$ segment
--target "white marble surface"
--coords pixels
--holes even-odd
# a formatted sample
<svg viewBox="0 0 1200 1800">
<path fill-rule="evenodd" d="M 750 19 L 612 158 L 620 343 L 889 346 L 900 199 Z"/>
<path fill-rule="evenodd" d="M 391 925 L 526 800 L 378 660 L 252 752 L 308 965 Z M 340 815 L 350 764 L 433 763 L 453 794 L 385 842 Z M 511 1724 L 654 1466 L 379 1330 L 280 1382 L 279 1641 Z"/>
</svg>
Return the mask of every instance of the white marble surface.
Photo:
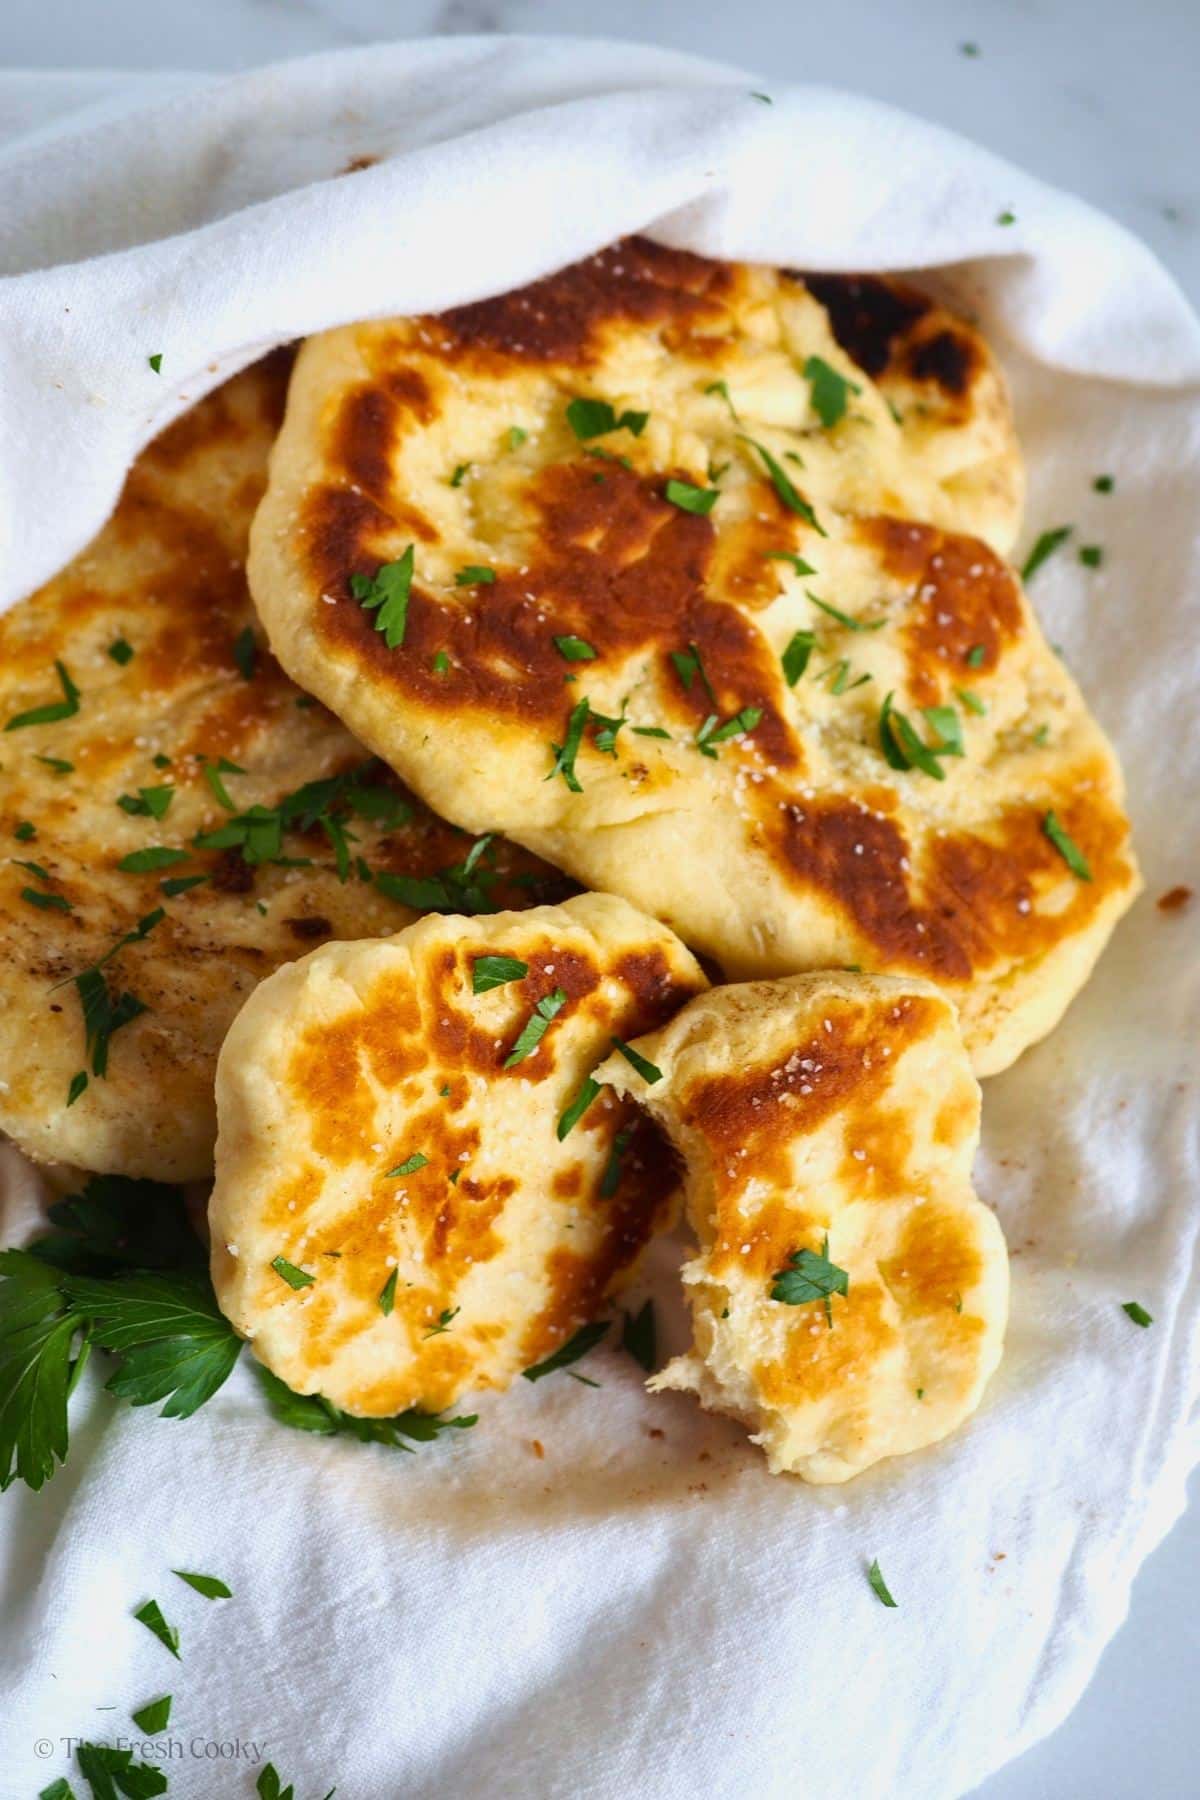
<svg viewBox="0 0 1200 1800">
<path fill-rule="evenodd" d="M 320 49 L 433 33 L 559 32 L 646 40 L 739 62 L 769 76 L 855 87 L 963 131 L 1049 181 L 1069 187 L 1120 219 L 1154 247 L 1195 301 L 1200 303 L 1200 153 L 1196 89 L 1200 68 L 1200 0 L 952 0 L 845 0 L 809 6 L 790 0 L 716 8 L 690 0 L 326 0 L 4 0 L 0 7 L 0 67 L 231 70 Z M 1065 1727 L 977 1791 L 979 1800 L 1187 1800 L 1200 1792 L 1200 1724 L 1193 1698 L 1200 1657 L 1200 1616 L 1191 1599 L 1200 1586 L 1200 1507 L 1195 1506 L 1138 1577 L 1129 1621 L 1105 1654 L 1095 1680 Z"/>
</svg>

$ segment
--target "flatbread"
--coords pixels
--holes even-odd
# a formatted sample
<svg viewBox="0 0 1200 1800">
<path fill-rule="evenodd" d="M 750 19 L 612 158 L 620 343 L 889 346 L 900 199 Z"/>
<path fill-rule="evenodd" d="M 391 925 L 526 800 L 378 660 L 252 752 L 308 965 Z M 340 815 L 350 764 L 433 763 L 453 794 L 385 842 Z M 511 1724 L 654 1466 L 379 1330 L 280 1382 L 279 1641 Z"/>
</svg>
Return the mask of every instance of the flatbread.
<svg viewBox="0 0 1200 1800">
<path fill-rule="evenodd" d="M 651 1388 L 692 1390 L 704 1406 L 744 1420 L 772 1467 L 820 1483 L 845 1481 L 877 1461 L 935 1443 L 972 1414 L 1000 1357 L 1008 1303 L 1008 1259 L 998 1222 L 971 1190 L 971 1163 L 978 1139 L 980 1099 L 949 1002 L 930 984 L 912 979 L 815 974 L 717 989 L 692 1002 L 666 1027 L 631 1046 L 650 1066 L 648 1080 L 617 1054 L 597 1071 L 597 1078 L 642 1101 L 667 1130 L 685 1162 L 688 1214 L 701 1248 L 683 1274 L 693 1320 L 695 1346 L 650 1381 Z"/>
<path fill-rule="evenodd" d="M 318 1392 L 357 1416 L 388 1416 L 411 1407 L 439 1411 L 469 1390 L 505 1387 L 521 1371 L 555 1353 L 629 1274 L 653 1232 L 670 1221 L 677 1181 L 669 1149 L 646 1117 L 611 1093 L 599 1094 L 561 1137 L 560 1120 L 613 1040 L 661 1023 L 706 982 L 695 960 L 669 931 L 614 897 L 588 893 L 556 906 L 483 918 L 428 918 L 386 941 L 326 946 L 262 983 L 234 1022 L 219 1060 L 217 1178 L 210 1206 L 213 1281 L 220 1305 L 263 1362 L 297 1392 Z M 543 1035 L 517 1061 L 540 1004 Z"/>
<path fill-rule="evenodd" d="M 250 583 L 277 656 L 437 809 L 470 829 L 499 828 L 591 886 L 625 894 L 737 979 L 840 965 L 923 974 L 956 1000 L 976 1071 L 999 1070 L 1058 1021 L 1138 887 L 1115 757 L 996 549 L 1011 542 L 1020 472 L 1001 381 L 977 333 L 894 289 L 715 263 L 635 241 L 528 289 L 436 318 L 378 321 L 320 335 L 301 351 L 251 546 Z M 399 642 L 397 583 L 411 548 L 415 571 Z"/>
<path fill-rule="evenodd" d="M 0 1128 L 36 1159 L 171 1181 L 210 1173 L 216 1126 L 213 1085 L 218 1046 L 244 997 L 266 973 L 325 938 L 373 935 L 399 928 L 439 898 L 437 883 L 416 886 L 411 908 L 384 894 L 362 872 L 425 878 L 467 859 L 472 839 L 431 816 L 332 716 L 291 685 L 256 634 L 243 568 L 251 516 L 265 485 L 267 453 L 281 417 L 290 358 L 277 355 L 236 377 L 185 414 L 138 458 L 110 523 L 63 573 L 0 620 L 0 760 Z M 258 839 L 262 854 L 289 860 L 249 863 L 240 847 L 195 852 L 194 836 L 227 828 L 231 818 L 204 775 L 205 759 L 232 806 L 274 808 L 310 782 L 342 778 L 323 806 L 342 842 L 343 883 L 334 846 L 320 824 Z M 474 903 L 513 905 L 570 891 L 530 855 L 488 844 L 468 883 Z M 72 982 L 161 907 L 164 916 L 90 978 L 95 1006 L 119 1007 L 125 994 L 147 1009 L 113 1031 L 102 1076 L 103 1042 L 86 1043 L 82 994 Z M 67 717 L 11 728 L 26 711 L 68 706 L 55 661 L 78 692 L 77 710 Z M 144 873 L 121 871 L 122 858 L 158 845 L 179 855 Z M 291 811 L 298 828 L 323 800 L 315 793 Z M 161 884 L 195 876 L 204 884 L 171 896 Z M 451 882 L 443 903 L 463 908 L 463 883 Z M 87 1075 L 87 1087 L 72 1101 L 72 1081 Z"/>
</svg>

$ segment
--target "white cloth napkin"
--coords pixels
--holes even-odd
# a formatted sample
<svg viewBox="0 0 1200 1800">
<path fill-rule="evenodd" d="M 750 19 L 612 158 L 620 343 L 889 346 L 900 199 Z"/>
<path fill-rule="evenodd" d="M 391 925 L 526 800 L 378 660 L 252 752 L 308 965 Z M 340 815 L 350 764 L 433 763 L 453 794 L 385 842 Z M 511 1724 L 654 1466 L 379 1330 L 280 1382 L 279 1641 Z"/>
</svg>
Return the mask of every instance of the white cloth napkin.
<svg viewBox="0 0 1200 1800">
<path fill-rule="evenodd" d="M 1034 599 L 1123 754 L 1148 889 L 1055 1036 L 986 1087 L 979 1189 L 999 1212 L 1015 1257 L 1007 1357 L 975 1421 L 946 1444 L 831 1491 L 773 1478 L 739 1431 L 677 1396 L 647 1398 L 630 1358 L 601 1350 L 585 1365 L 598 1390 L 560 1375 L 481 1402 L 477 1429 L 409 1455 L 301 1436 L 267 1421 L 248 1368 L 185 1425 L 117 1407 L 85 1381 L 67 1466 L 38 1497 L 14 1488 L 0 1500 L 4 1792 L 21 1800 L 65 1768 L 62 1739 L 132 1733 L 128 1709 L 172 1690 L 171 1793 L 188 1800 L 253 1794 L 257 1758 L 270 1757 L 303 1800 L 466 1795 L 683 1798 L 957 1796 L 1063 1719 L 1125 1612 L 1132 1574 L 1177 1515 L 1199 1443 L 1195 1059 L 1200 1002 L 1197 916 L 1156 910 L 1163 889 L 1200 878 L 1200 728 L 1194 694 L 1200 632 L 1200 326 L 1151 254 L 1104 218 L 951 135 L 854 96 L 786 86 L 640 47 L 492 38 L 412 43 L 319 57 L 219 82 L 172 80 L 160 102 L 59 81 L 47 106 L 86 105 L 85 124 L 49 129 L 28 84 L 0 81 L 0 115 L 22 132 L 0 152 L 0 590 L 10 603 L 52 572 L 99 527 L 139 446 L 201 392 L 275 342 L 361 315 L 442 307 L 525 281 L 636 228 L 700 252 L 838 269 L 923 268 L 980 314 L 1012 374 L 1031 478 L 1029 531 L 1074 522 L 1077 536 L 1036 578 Z M 129 1615 L 151 1593 L 183 1633 L 179 1665 Z M 175 1581 L 171 1566 L 217 1572 L 236 1598 L 209 1604 Z M 662 1245 L 652 1286 L 678 1340 L 672 1245 Z M 884 1611 L 865 1580 L 876 1557 L 899 1605 Z M 11 1182 L 5 1230 L 18 1231 L 23 1187 Z M 1083 542 L 1105 547 L 1096 573 L 1073 556 Z M 1155 1315 L 1140 1331 L 1120 1308 L 1133 1298 Z"/>
</svg>

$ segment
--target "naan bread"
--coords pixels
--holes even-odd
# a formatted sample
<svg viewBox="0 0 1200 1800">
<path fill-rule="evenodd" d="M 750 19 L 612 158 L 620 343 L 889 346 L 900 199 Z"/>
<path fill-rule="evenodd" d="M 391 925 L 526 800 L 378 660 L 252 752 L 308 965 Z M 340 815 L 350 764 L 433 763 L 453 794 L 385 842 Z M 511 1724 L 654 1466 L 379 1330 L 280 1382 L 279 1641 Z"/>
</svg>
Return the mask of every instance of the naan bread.
<svg viewBox="0 0 1200 1800">
<path fill-rule="evenodd" d="M 436 808 L 469 829 L 500 828 L 592 887 L 625 894 L 738 979 L 841 965 L 924 974 L 956 999 L 977 1073 L 999 1070 L 1056 1023 L 1138 888 L 1115 758 L 1000 555 L 1016 527 L 1019 468 L 1001 380 L 976 334 L 899 288 L 714 263 L 635 241 L 528 289 L 441 316 L 360 324 L 316 337 L 301 351 L 252 544 L 249 578 L 278 657 Z M 403 578 L 410 546 L 416 570 L 404 615 Z"/>
<path fill-rule="evenodd" d="M 978 1138 L 979 1096 L 949 1002 L 920 979 L 814 974 L 715 990 L 688 1004 L 668 1026 L 631 1046 L 652 1065 L 648 1081 L 616 1054 L 596 1074 L 647 1105 L 684 1158 L 688 1214 L 701 1248 L 683 1272 L 696 1338 L 691 1352 L 672 1361 L 649 1385 L 694 1391 L 704 1406 L 744 1421 L 772 1467 L 820 1483 L 844 1481 L 878 1460 L 937 1442 L 973 1412 L 1000 1357 L 1008 1300 L 1008 1259 L 997 1219 L 973 1194 L 969 1175 Z"/>
<path fill-rule="evenodd" d="M 560 1138 L 560 1121 L 613 1038 L 655 1027 L 707 984 L 693 958 L 669 931 L 612 896 L 587 894 L 557 906 L 480 918 L 429 918 L 382 942 L 328 945 L 262 983 L 232 1026 L 219 1060 L 217 1178 L 210 1207 L 213 1281 L 220 1305 L 263 1362 L 297 1392 L 316 1392 L 359 1416 L 386 1416 L 411 1407 L 439 1411 L 470 1389 L 506 1387 L 520 1371 L 556 1352 L 628 1274 L 650 1236 L 671 1217 L 676 1178 L 670 1153 L 655 1127 L 630 1103 L 600 1093 Z M 529 1050 L 531 1018 L 543 1033 Z"/>
<path fill-rule="evenodd" d="M 428 814 L 328 713 L 292 685 L 256 638 L 243 565 L 251 516 L 265 485 L 267 453 L 282 414 L 289 358 L 271 357 L 197 404 L 140 456 L 109 525 L 60 576 L 0 620 L 0 1013 L 0 1128 L 32 1157 L 167 1181 L 202 1177 L 211 1170 L 216 1127 L 213 1085 L 218 1046 L 244 997 L 265 974 L 325 938 L 372 936 L 399 928 L 418 914 L 360 877 L 382 870 L 417 878 L 465 861 L 472 840 Z M 236 809 L 274 808 L 309 783 L 340 777 L 339 785 L 290 806 L 293 827 L 320 812 L 343 841 L 341 860 L 321 823 L 281 833 L 266 819 L 246 847 L 194 851 L 195 835 L 229 829 L 230 819 L 204 769 Z M 529 891 L 512 880 L 540 882 L 550 873 L 531 857 L 489 844 L 472 874 L 473 903 L 513 904 L 566 891 L 560 882 Z M 163 916 L 87 981 L 96 1024 L 127 995 L 146 1009 L 113 1031 L 105 1076 L 103 1039 L 86 1045 L 82 994 L 71 982 L 162 908 Z M 179 854 L 142 873 L 120 869 L 121 859 L 159 845 Z M 438 889 L 401 883 L 418 908 L 439 903 Z M 70 716 L 20 725 L 21 715 L 55 705 Z M 462 909 L 464 884 L 451 882 L 443 903 Z M 171 884 L 194 876 L 204 883 L 172 894 Z"/>
</svg>

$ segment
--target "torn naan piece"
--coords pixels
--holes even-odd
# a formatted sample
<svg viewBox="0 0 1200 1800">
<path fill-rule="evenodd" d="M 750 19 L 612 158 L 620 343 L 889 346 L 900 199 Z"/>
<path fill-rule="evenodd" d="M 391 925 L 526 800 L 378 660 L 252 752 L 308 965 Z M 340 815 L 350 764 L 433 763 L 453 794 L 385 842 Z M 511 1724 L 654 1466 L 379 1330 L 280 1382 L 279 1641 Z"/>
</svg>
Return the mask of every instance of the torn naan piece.
<svg viewBox="0 0 1200 1800">
<path fill-rule="evenodd" d="M 325 710 L 285 678 L 257 631 L 243 568 L 251 518 L 265 485 L 268 452 L 282 415 L 290 357 L 276 354 L 239 375 L 195 405 L 140 455 L 109 524 L 61 574 L 0 620 L 0 1129 L 35 1160 L 172 1182 L 210 1174 L 216 1126 L 213 1086 L 218 1048 L 243 999 L 264 975 L 325 938 L 373 936 L 397 929 L 430 907 L 459 911 L 561 897 L 570 887 L 526 852 L 472 838 L 434 817 Z"/>
<path fill-rule="evenodd" d="M 477 918 L 427 918 L 388 940 L 328 945 L 270 977 L 252 995 L 230 1031 L 218 1065 L 217 1179 L 210 1206 L 213 1283 L 222 1309 L 268 1367 L 298 1393 L 316 1393 L 358 1416 L 389 1416 L 411 1407 L 438 1412 L 469 1390 L 506 1387 L 519 1372 L 557 1352 L 630 1274 L 650 1237 L 672 1219 L 678 1180 L 671 1152 L 655 1126 L 631 1103 L 595 1089 L 588 1077 L 614 1039 L 659 1026 L 707 983 L 693 957 L 667 929 L 612 896 L 586 894 L 558 906 Z"/>
<path fill-rule="evenodd" d="M 649 1386 L 693 1391 L 705 1407 L 742 1420 L 772 1467 L 820 1484 L 844 1481 L 880 1460 L 928 1446 L 947 1435 L 974 1411 L 1000 1357 L 1008 1304 L 1008 1262 L 1000 1226 L 971 1189 L 971 1163 L 978 1139 L 980 1098 L 949 1001 L 923 980 L 822 973 L 715 989 L 687 1005 L 668 1025 L 609 1058 L 596 1077 L 645 1105 L 671 1138 L 684 1163 L 687 1211 L 700 1251 L 682 1271 L 693 1321 L 694 1347 L 668 1364 Z"/>
<path fill-rule="evenodd" d="M 523 290 L 437 317 L 381 320 L 321 334 L 301 350 L 252 543 L 249 578 L 277 656 L 437 810 L 471 830 L 500 829 L 593 888 L 619 893 L 666 922 L 735 979 L 846 965 L 929 977 L 955 1000 L 977 1074 L 1000 1070 L 1057 1022 L 1139 888 L 1115 757 L 1003 558 L 1019 516 L 1020 465 L 1001 379 L 978 334 L 903 288 L 707 261 L 635 240 Z"/>
</svg>

